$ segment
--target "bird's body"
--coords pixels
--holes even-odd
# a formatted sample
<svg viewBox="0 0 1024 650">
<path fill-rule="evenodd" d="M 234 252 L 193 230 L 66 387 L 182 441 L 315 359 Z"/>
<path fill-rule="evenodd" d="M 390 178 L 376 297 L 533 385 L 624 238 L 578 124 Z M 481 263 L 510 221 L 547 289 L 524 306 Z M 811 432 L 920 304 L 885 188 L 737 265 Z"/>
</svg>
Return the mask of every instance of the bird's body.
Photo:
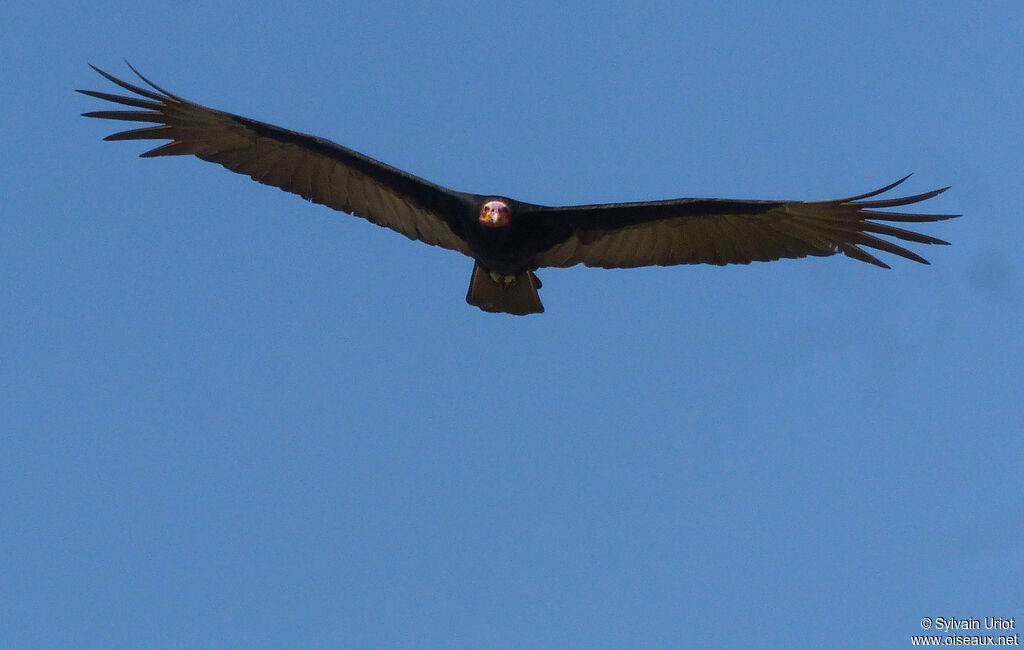
<svg viewBox="0 0 1024 650">
<path fill-rule="evenodd" d="M 543 267 L 565 267 L 577 264 L 607 268 L 706 263 L 721 265 L 841 253 L 882 267 L 886 265 L 860 247 L 865 246 L 927 264 L 920 256 L 877 235 L 925 244 L 946 244 L 939 239 L 878 222 L 933 222 L 958 216 L 886 212 L 877 210 L 920 202 L 941 193 L 945 188 L 907 197 L 868 200 L 898 185 L 906 178 L 871 193 L 830 201 L 758 201 L 715 199 L 693 199 L 548 208 L 500 196 L 471 194 L 450 190 L 326 140 L 201 106 L 166 92 L 139 75 L 153 90 L 131 85 L 96 68 L 101 75 L 139 97 L 129 97 L 82 90 L 84 94 L 139 109 L 89 112 L 84 116 L 158 124 L 109 135 L 108 140 L 165 139 L 171 142 L 144 153 L 142 157 L 191 154 L 316 202 L 361 217 L 414 239 L 460 252 L 476 260 L 466 301 L 487 311 L 523 314 L 543 312 L 537 289 L 541 284 L 534 271 Z"/>
</svg>

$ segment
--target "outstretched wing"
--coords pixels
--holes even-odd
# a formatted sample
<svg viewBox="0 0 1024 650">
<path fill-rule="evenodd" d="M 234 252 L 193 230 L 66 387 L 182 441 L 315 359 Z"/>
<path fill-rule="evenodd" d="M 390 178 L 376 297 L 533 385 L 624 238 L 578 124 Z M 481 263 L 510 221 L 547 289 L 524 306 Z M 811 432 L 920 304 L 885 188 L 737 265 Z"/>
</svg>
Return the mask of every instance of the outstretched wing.
<svg viewBox="0 0 1024 650">
<path fill-rule="evenodd" d="M 909 176 L 875 191 L 842 199 L 812 202 L 792 201 L 753 201 L 710 199 L 683 199 L 657 202 L 614 204 L 538 209 L 531 216 L 549 236 L 541 243 L 538 266 L 566 267 L 581 263 L 587 266 L 611 268 L 704 263 L 721 265 L 841 253 L 888 269 L 887 265 L 860 247 L 872 248 L 927 264 L 924 258 L 877 235 L 924 244 L 948 244 L 940 239 L 879 222 L 929 222 L 953 218 L 960 215 L 933 215 L 882 211 L 878 209 L 912 204 L 932 198 L 949 188 L 899 198 L 868 200 L 904 182 Z"/>
<path fill-rule="evenodd" d="M 82 113 L 87 117 L 158 124 L 112 134 L 104 140 L 158 139 L 171 141 L 144 153 L 142 157 L 191 154 L 268 185 L 272 185 L 317 203 L 364 218 L 376 224 L 390 228 L 410 238 L 471 255 L 464 239 L 458 216 L 464 205 L 464 195 L 439 186 L 324 139 L 296 132 L 199 105 L 166 92 L 132 69 L 152 90 L 127 83 L 91 65 L 104 78 L 138 96 L 124 96 L 79 89 L 83 94 L 141 110 L 110 110 Z"/>
</svg>

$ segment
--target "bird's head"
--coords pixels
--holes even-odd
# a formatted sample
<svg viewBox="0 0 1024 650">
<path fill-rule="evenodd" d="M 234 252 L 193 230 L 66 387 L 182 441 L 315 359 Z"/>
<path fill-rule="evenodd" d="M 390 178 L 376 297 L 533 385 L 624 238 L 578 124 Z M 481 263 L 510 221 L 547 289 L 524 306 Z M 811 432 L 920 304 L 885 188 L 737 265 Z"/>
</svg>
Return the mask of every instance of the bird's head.
<svg viewBox="0 0 1024 650">
<path fill-rule="evenodd" d="M 490 200 L 483 204 L 478 217 L 478 221 L 485 226 L 495 228 L 508 226 L 510 223 L 510 209 L 508 205 L 502 201 L 498 200 Z"/>
</svg>

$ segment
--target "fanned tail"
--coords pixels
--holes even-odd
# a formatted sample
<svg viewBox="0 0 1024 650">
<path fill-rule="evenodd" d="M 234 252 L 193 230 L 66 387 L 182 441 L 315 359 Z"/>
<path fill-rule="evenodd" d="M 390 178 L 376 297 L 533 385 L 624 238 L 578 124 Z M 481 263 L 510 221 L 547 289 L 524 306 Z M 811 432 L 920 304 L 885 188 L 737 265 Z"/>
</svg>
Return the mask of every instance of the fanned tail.
<svg viewBox="0 0 1024 650">
<path fill-rule="evenodd" d="M 531 271 L 525 271 L 515 276 L 500 276 L 496 278 L 478 263 L 475 263 L 466 299 L 467 303 L 488 312 L 521 315 L 544 312 L 538 291 L 541 285 L 539 278 Z"/>
</svg>

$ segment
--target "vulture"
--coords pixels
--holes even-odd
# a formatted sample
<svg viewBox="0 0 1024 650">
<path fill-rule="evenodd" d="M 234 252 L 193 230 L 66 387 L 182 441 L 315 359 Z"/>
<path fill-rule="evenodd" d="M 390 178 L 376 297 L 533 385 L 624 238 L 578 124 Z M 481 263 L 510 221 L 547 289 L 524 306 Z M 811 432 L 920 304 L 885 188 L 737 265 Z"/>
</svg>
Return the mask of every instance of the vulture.
<svg viewBox="0 0 1024 650">
<path fill-rule="evenodd" d="M 465 301 L 485 311 L 521 315 L 543 312 L 536 269 L 582 264 L 589 267 L 624 268 L 702 263 L 720 265 L 841 254 L 884 268 L 890 268 L 864 248 L 877 250 L 927 264 L 923 257 L 883 237 L 923 244 L 948 244 L 940 239 L 882 222 L 913 223 L 946 220 L 960 215 L 907 213 L 883 210 L 928 200 L 949 188 L 893 198 L 875 198 L 905 181 L 908 176 L 880 189 L 841 199 L 817 201 L 684 198 L 670 200 L 553 207 L 524 202 L 504 196 L 456 192 L 324 139 L 199 105 L 160 88 L 128 65 L 148 88 L 123 81 L 91 65 L 95 71 L 131 96 L 82 89 L 77 92 L 133 109 L 105 110 L 82 113 L 86 117 L 152 124 L 111 134 L 105 140 L 169 140 L 140 156 L 193 155 L 263 183 L 391 229 L 411 239 L 462 253 L 475 261 Z"/>
</svg>

